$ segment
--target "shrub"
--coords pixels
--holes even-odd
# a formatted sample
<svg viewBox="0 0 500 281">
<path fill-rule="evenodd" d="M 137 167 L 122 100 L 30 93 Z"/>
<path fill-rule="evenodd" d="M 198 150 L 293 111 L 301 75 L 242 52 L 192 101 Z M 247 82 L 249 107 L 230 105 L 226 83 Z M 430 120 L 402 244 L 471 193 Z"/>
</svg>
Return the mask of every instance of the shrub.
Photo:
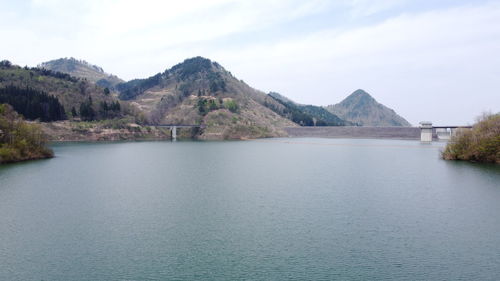
<svg viewBox="0 0 500 281">
<path fill-rule="evenodd" d="M 500 114 L 483 115 L 470 131 L 463 129 L 459 131 L 452 138 L 446 147 L 442 154 L 443 159 L 450 160 L 463 160 L 475 162 L 479 162 L 500 163 Z"/>
<path fill-rule="evenodd" d="M 47 139 L 38 125 L 34 124 L 28 124 L 14 111 L 10 105 L 6 104 L 0 104 L 0 163 L 5 163 L 33 159 L 53 157 L 53 152 L 45 146 Z"/>
<path fill-rule="evenodd" d="M 239 111 L 239 107 L 237 103 L 232 99 L 226 99 L 223 104 L 225 108 L 234 113 L 238 112 Z"/>
</svg>

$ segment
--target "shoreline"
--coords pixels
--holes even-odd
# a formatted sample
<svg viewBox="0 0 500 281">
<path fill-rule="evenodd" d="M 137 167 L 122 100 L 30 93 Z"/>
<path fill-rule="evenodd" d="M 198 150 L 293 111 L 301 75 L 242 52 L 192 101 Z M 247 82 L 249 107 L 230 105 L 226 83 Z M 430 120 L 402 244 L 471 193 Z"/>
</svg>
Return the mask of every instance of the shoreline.
<svg viewBox="0 0 500 281">
<path fill-rule="evenodd" d="M 98 123 L 80 123 L 64 121 L 63 122 L 41 123 L 43 130 L 49 137 L 50 142 L 95 142 L 118 141 L 153 141 L 172 140 L 171 135 L 169 130 L 152 126 L 144 126 L 130 123 L 118 128 L 111 128 Z M 279 134 L 267 136 L 257 136 L 253 137 L 245 135 L 240 138 L 233 138 L 227 139 L 223 135 L 206 137 L 202 135 L 198 136 L 194 135 L 188 130 L 179 129 L 177 140 L 248 140 L 285 137 L 286 138 L 327 138 L 378 139 L 411 140 L 420 140 L 420 128 L 416 127 L 368 127 L 346 126 L 325 126 L 323 127 L 285 127 L 281 130 L 286 134 Z"/>
</svg>

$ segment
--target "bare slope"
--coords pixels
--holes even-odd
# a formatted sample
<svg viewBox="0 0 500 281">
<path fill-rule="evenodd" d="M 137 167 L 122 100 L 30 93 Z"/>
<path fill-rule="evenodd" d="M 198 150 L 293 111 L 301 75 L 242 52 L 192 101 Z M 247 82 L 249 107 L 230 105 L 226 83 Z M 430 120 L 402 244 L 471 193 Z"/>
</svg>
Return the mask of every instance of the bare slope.
<svg viewBox="0 0 500 281">
<path fill-rule="evenodd" d="M 343 119 L 357 124 L 361 126 L 376 126 L 380 127 L 389 126 L 411 126 L 411 124 L 393 110 L 379 103 L 371 96 L 363 90 L 360 89 L 355 91 L 341 102 L 337 104 L 327 106 L 326 109 Z"/>
<path fill-rule="evenodd" d="M 176 65 L 162 73 L 157 74 L 146 79 L 137 79 L 118 85 L 117 88 L 120 92 L 120 99 L 129 100 L 139 108 L 144 111 L 152 123 L 175 124 L 201 124 L 206 126 L 198 133 L 198 137 L 204 139 L 235 139 L 280 136 L 286 135 L 282 128 L 296 125 L 296 124 L 280 116 L 265 106 L 265 104 L 272 103 L 278 106 L 283 106 L 264 93 L 256 90 L 239 80 L 217 63 L 201 57 L 194 57 Z"/>
<path fill-rule="evenodd" d="M 114 75 L 109 74 L 105 72 L 101 67 L 91 64 L 83 60 L 78 60 L 74 58 L 62 58 L 58 59 L 45 62 L 40 64 L 39 67 L 59 72 L 66 73 L 79 78 L 84 78 L 91 82 L 95 83 L 103 87 L 113 88 L 116 85 L 124 82 L 123 80 Z"/>
</svg>

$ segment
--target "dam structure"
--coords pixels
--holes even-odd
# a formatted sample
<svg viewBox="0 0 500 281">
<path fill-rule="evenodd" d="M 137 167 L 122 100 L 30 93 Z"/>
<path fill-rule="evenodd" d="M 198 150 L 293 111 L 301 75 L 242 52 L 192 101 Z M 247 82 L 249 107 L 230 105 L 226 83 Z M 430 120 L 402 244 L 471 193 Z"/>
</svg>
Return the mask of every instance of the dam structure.
<svg viewBox="0 0 500 281">
<path fill-rule="evenodd" d="M 471 128 L 471 126 L 433 126 L 432 122 L 426 121 L 420 122 L 420 127 L 399 127 L 395 126 L 391 127 L 375 127 L 353 126 L 328 126 L 306 127 L 288 127 L 284 128 L 289 137 L 312 137 L 335 138 L 363 138 L 386 139 L 419 140 L 424 143 L 429 143 L 433 141 L 445 140 L 449 140 L 458 130 L 463 129 Z"/>
<path fill-rule="evenodd" d="M 420 128 L 416 127 L 374 127 L 352 126 L 319 126 L 315 127 L 287 127 L 284 129 L 289 136 L 290 137 L 313 137 L 336 138 L 370 138 L 379 139 L 377 138 L 386 139 L 402 139 L 415 140 L 420 138 Z"/>
</svg>

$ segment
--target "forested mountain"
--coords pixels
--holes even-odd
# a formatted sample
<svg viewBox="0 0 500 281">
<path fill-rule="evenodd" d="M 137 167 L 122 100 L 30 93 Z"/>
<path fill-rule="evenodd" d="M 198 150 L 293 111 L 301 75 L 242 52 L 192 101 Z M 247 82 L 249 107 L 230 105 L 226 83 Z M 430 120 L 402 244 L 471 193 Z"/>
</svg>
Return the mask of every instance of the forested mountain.
<svg viewBox="0 0 500 281">
<path fill-rule="evenodd" d="M 109 74 L 105 72 L 101 67 L 91 64 L 83 60 L 78 60 L 74 58 L 61 58 L 54 60 L 42 63 L 37 67 L 59 72 L 66 73 L 78 78 L 83 78 L 100 86 L 106 88 L 112 88 L 116 85 L 124 82 L 123 80 L 114 75 Z"/>
<path fill-rule="evenodd" d="M 0 61 L 0 83 L 1 97 L 2 101 L 12 105 L 28 119 L 39 118 L 43 121 L 50 121 L 64 119 L 64 116 L 69 117 L 80 117 L 85 120 L 102 119 L 112 116 L 120 116 L 120 106 L 117 98 L 110 94 L 109 90 L 99 86 L 84 79 L 74 77 L 66 73 L 58 72 L 42 68 L 37 68 L 21 67 L 14 65 L 7 61 Z M 63 106 L 65 112 L 60 112 L 62 108 L 58 106 Z M 31 111 L 43 112 L 41 115 Z"/>
<path fill-rule="evenodd" d="M 136 79 L 116 86 L 120 93 L 120 98 L 128 100 L 146 113 L 149 120 L 154 123 L 183 124 L 201 124 L 206 126 L 199 134 L 201 138 L 208 139 L 233 138 L 252 138 L 284 135 L 282 128 L 288 126 L 296 126 L 296 124 L 269 109 L 265 104 L 272 104 L 279 108 L 284 106 L 264 93 L 252 88 L 236 78 L 219 64 L 208 59 L 200 57 L 195 57 L 178 64 L 167 70 L 145 79 Z"/>
<path fill-rule="evenodd" d="M 312 105 L 304 105 L 298 104 L 278 93 L 270 92 L 268 95 L 283 105 L 283 107 L 277 107 L 272 104 L 265 104 L 280 115 L 302 126 L 341 126 L 350 125 L 350 122 L 346 122 L 334 114 L 321 107 Z"/>
<path fill-rule="evenodd" d="M 354 92 L 338 104 L 326 106 L 327 110 L 343 119 L 357 124 L 361 126 L 411 126 L 411 124 L 393 110 L 379 103 L 371 96 L 363 90 L 359 89 Z"/>
</svg>

